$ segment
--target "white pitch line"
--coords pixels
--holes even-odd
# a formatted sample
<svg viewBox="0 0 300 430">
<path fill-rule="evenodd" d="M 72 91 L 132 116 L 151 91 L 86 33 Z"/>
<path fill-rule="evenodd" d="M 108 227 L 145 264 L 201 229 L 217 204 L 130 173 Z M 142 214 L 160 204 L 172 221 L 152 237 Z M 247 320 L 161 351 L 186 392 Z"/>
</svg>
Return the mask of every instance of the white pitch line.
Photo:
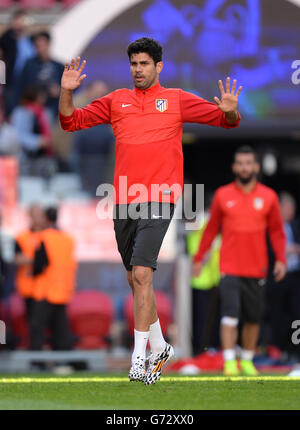
<svg viewBox="0 0 300 430">
<path fill-rule="evenodd" d="M 248 382 L 289 381 L 299 381 L 300 377 L 278 376 L 262 376 L 252 377 L 238 376 L 234 377 L 216 376 L 192 377 L 176 376 L 172 377 L 164 376 L 159 382 L 225 382 L 229 381 L 234 382 L 246 381 Z M 0 383 L 4 384 L 17 383 L 70 383 L 68 382 L 77 383 L 93 382 L 97 383 L 124 382 L 129 382 L 128 377 L 77 377 L 72 378 L 68 377 L 63 377 L 59 378 L 55 377 L 41 378 L 29 377 L 21 378 L 0 378 Z"/>
</svg>

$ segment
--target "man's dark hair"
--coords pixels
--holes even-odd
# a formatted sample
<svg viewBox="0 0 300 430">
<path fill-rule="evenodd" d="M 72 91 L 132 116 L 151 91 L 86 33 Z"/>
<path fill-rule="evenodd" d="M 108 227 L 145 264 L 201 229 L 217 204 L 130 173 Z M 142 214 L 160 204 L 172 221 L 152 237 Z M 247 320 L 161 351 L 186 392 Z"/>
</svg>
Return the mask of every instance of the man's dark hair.
<svg viewBox="0 0 300 430">
<path fill-rule="evenodd" d="M 253 147 L 246 145 L 245 145 L 236 149 L 234 153 L 234 160 L 235 162 L 236 155 L 241 154 L 253 154 L 254 157 L 257 162 L 259 161 L 257 152 L 255 151 Z"/>
<path fill-rule="evenodd" d="M 26 87 L 22 94 L 20 102 L 22 105 L 27 103 L 30 102 L 35 102 L 41 94 L 42 95 L 47 96 L 47 93 L 44 88 L 40 85 L 33 85 Z"/>
<path fill-rule="evenodd" d="M 155 64 L 156 64 L 161 61 L 162 61 L 162 48 L 160 44 L 158 42 L 151 38 L 144 37 L 139 39 L 138 39 L 130 44 L 127 49 L 127 53 L 130 61 L 132 55 L 134 54 L 143 53 L 147 53 L 153 60 Z"/>
<path fill-rule="evenodd" d="M 32 36 L 32 40 L 33 44 L 35 42 L 37 38 L 42 37 L 46 38 L 48 41 L 49 42 L 51 41 L 51 37 L 49 32 L 47 31 L 40 31 L 36 33 Z"/>
<path fill-rule="evenodd" d="M 27 15 L 27 11 L 24 9 L 17 9 L 12 13 L 11 18 L 11 20 L 13 20 L 21 16 L 25 16 Z"/>
<path fill-rule="evenodd" d="M 45 214 L 48 221 L 54 224 L 56 224 L 58 216 L 58 211 L 56 207 L 49 207 L 45 210 Z"/>
</svg>

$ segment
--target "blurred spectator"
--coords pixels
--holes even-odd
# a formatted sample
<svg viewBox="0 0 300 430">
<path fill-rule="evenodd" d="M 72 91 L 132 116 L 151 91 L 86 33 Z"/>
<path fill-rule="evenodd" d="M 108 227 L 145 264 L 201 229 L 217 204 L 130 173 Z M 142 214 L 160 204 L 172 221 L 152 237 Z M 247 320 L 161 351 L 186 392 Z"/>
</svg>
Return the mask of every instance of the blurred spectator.
<svg viewBox="0 0 300 430">
<path fill-rule="evenodd" d="M 18 137 L 21 149 L 20 158 L 20 175 L 42 176 L 47 177 L 54 173 L 55 169 L 55 163 L 53 157 L 52 140 L 50 122 L 44 107 L 45 99 L 45 93 L 39 87 L 30 87 L 25 90 L 21 105 L 15 108 L 11 116 L 11 123 Z"/>
<path fill-rule="evenodd" d="M 5 346 L 0 346 L 1 349 L 15 349 L 20 339 L 13 334 L 9 306 L 7 306 L 7 299 L 11 293 L 13 289 L 13 262 L 14 254 L 13 250 L 14 246 L 14 239 L 5 232 L 2 225 L 2 214 L 0 211 L 0 319 L 5 321 L 6 327 L 6 341 Z"/>
<path fill-rule="evenodd" d="M 27 312 L 27 317 L 29 320 L 33 302 L 33 290 L 34 286 L 33 271 L 33 261 L 36 249 L 39 245 L 40 241 L 40 233 L 46 226 L 46 219 L 44 211 L 39 205 L 35 204 L 29 209 L 30 227 L 19 234 L 16 239 L 15 246 L 15 263 L 17 267 L 16 282 L 16 288 L 19 294 L 24 298 Z"/>
<path fill-rule="evenodd" d="M 35 55 L 35 49 L 30 38 L 25 33 L 32 20 L 27 14 L 27 12 L 19 9 L 13 13 L 8 29 L 3 33 L 0 39 L 0 51 L 1 59 L 6 63 L 6 85 L 3 86 L 3 91 L 4 107 L 6 116 L 7 118 L 17 103 L 17 98 L 18 96 L 16 92 L 20 78 L 21 73 L 27 60 Z"/>
<path fill-rule="evenodd" d="M 283 192 L 280 196 L 281 213 L 283 218 L 287 244 L 286 250 L 287 264 L 287 273 L 284 279 L 277 284 L 272 282 L 269 289 L 270 311 L 270 317 L 272 337 L 272 344 L 285 351 L 298 360 L 300 360 L 300 345 L 293 345 L 291 340 L 292 330 L 291 325 L 293 320 L 300 320 L 300 222 L 295 218 L 296 210 L 296 202 L 293 196 L 287 192 Z"/>
<path fill-rule="evenodd" d="M 60 88 L 61 77 L 64 69 L 64 65 L 52 59 L 50 55 L 50 44 L 51 40 L 49 32 L 43 31 L 34 35 L 33 38 L 34 45 L 36 49 L 37 55 L 27 61 L 22 72 L 19 89 L 19 96 L 21 97 L 22 93 L 30 86 L 37 85 L 44 89 L 47 96 L 45 105 L 49 113 L 52 125 L 56 121 L 58 112 L 58 107 Z"/>
<path fill-rule="evenodd" d="M 60 160 L 60 163 L 63 169 L 76 171 L 81 177 L 84 189 L 89 192 L 91 196 L 95 196 L 97 186 L 101 183 L 106 182 L 111 183 L 113 178 L 114 148 L 114 138 L 110 125 L 100 125 L 87 130 L 79 131 L 75 133 L 68 133 L 62 130 L 58 123 L 53 135 L 54 146 Z M 108 93 L 108 87 L 103 81 L 94 81 L 86 86 L 84 90 L 81 91 L 74 96 L 74 106 L 79 107 L 87 105 L 95 99 L 102 97 Z"/>
<path fill-rule="evenodd" d="M 11 294 L 14 288 L 14 246 L 15 242 L 14 237 L 7 232 L 3 226 L 2 219 L 2 214 L 0 210 L 0 277 L 1 291 L 0 296 L 5 299 Z"/>
<path fill-rule="evenodd" d="M 7 268 L 7 266 L 3 255 L 4 251 L 2 235 L 2 221 L 1 212 L 0 215 L 0 303 L 1 301 L 1 300 L 4 295 L 4 284 Z"/>
<path fill-rule="evenodd" d="M 73 155 L 76 168 L 81 177 L 84 190 L 90 193 L 91 196 L 96 196 L 96 188 L 102 183 L 111 182 L 112 176 L 113 165 L 109 162 L 110 156 L 114 151 L 114 137 L 110 125 L 105 125 L 101 125 L 90 128 L 86 130 L 81 130 L 75 133 Z M 96 81 L 87 86 L 86 94 L 82 93 L 78 96 L 78 102 L 81 106 L 89 103 L 95 99 L 104 96 L 108 91 L 107 85 L 100 81 Z"/>
<path fill-rule="evenodd" d="M 17 156 L 20 151 L 20 145 L 19 141 L 18 136 L 14 128 L 9 122 L 5 121 L 0 125 L 0 156 L 5 155 L 15 155 Z"/>
<path fill-rule="evenodd" d="M 192 337 L 193 355 L 197 355 L 203 352 L 210 347 L 218 348 L 219 344 L 219 300 L 217 287 L 220 280 L 219 259 L 221 240 L 220 236 L 217 236 L 214 241 L 210 252 L 206 255 L 206 259 L 202 270 L 199 276 L 194 276 L 191 278 L 192 296 Z M 200 244 L 203 233 L 209 218 L 209 212 L 205 211 L 205 221 L 199 230 L 189 232 L 186 237 L 186 246 L 188 254 L 192 257 L 196 254 Z M 208 211 L 209 205 L 206 208 Z"/>
<path fill-rule="evenodd" d="M 68 350 L 72 348 L 74 342 L 74 338 L 71 334 L 66 312 L 66 307 L 70 300 L 74 290 L 75 284 L 76 264 L 74 252 L 74 242 L 68 235 L 57 228 L 57 210 L 53 208 L 46 209 L 47 227 L 40 235 L 41 242 L 39 247 L 35 253 L 33 266 L 34 284 L 34 288 L 33 292 L 34 302 L 30 320 L 30 350 L 41 350 L 43 346 L 45 338 L 45 329 L 49 328 L 51 332 L 51 344 L 54 350 Z"/>
</svg>

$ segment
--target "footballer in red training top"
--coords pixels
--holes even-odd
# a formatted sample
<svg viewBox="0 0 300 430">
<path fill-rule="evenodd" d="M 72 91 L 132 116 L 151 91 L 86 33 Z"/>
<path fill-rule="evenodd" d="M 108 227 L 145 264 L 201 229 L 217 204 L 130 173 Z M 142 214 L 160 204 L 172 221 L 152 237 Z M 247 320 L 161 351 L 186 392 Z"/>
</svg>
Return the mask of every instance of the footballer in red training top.
<svg viewBox="0 0 300 430">
<path fill-rule="evenodd" d="M 264 292 L 264 285 L 268 270 L 268 262 L 266 233 L 268 232 L 275 257 L 274 277 L 276 281 L 280 281 L 285 275 L 286 270 L 285 237 L 283 222 L 281 216 L 278 198 L 273 190 L 257 181 L 259 165 L 255 151 L 251 147 L 245 146 L 236 150 L 234 157 L 233 170 L 236 177 L 235 181 L 216 190 L 210 212 L 210 218 L 205 230 L 197 253 L 194 258 L 194 265 L 193 272 L 197 277 L 201 271 L 203 259 L 216 235 L 221 231 L 222 239 L 220 254 L 220 264 L 221 280 L 219 286 L 219 290 L 221 302 L 221 340 L 225 362 L 224 369 L 225 375 L 230 376 L 238 375 L 240 371 L 237 365 L 235 349 L 238 334 L 237 330 L 238 322 L 242 319 L 244 323 L 242 333 L 241 370 L 246 376 L 256 375 L 257 371 L 252 362 L 259 332 L 259 323 L 262 311 Z"/>
<path fill-rule="evenodd" d="M 134 89 L 119 89 L 101 98 L 95 100 L 86 107 L 74 109 L 71 93 L 79 86 L 86 75 L 82 73 L 86 62 L 79 57 L 66 64 L 61 83 L 61 92 L 59 108 L 59 115 L 62 128 L 68 132 L 87 128 L 100 124 L 111 124 L 116 139 L 114 184 L 115 190 L 114 226 L 118 248 L 127 272 L 128 281 L 133 293 L 135 330 L 134 331 L 134 348 L 129 379 L 143 381 L 146 385 L 155 383 L 160 377 L 162 367 L 174 354 L 172 346 L 165 342 L 158 319 L 152 283 L 153 272 L 156 268 L 158 253 L 174 212 L 176 202 L 181 194 L 183 182 L 182 123 L 189 122 L 217 126 L 229 129 L 239 126 L 240 116 L 237 110 L 238 96 L 242 88 L 236 90 L 237 82 L 233 80 L 232 87 L 228 76 L 225 87 L 219 80 L 220 98 L 216 97 L 212 103 L 183 90 L 165 88 L 159 84 L 159 75 L 163 68 L 161 45 L 155 40 L 144 37 L 131 43 L 127 50 L 131 74 L 134 85 Z M 145 355 L 148 339 L 151 349 L 148 367 L 145 371 Z M 140 216 L 131 216 L 132 204 Z"/>
</svg>

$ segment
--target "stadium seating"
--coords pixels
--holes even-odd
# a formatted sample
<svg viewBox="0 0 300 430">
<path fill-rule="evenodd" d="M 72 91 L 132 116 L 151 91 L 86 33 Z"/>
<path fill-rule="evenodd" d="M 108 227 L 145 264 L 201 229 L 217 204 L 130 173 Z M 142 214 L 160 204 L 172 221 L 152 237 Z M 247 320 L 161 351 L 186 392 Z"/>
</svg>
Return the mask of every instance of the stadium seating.
<svg viewBox="0 0 300 430">
<path fill-rule="evenodd" d="M 27 206 L 32 204 L 38 201 L 42 201 L 44 196 L 46 195 L 46 184 L 43 179 L 39 177 L 28 176 L 24 176 L 19 178 L 19 184 L 18 182 L 19 190 L 19 201 L 21 205 Z"/>
<path fill-rule="evenodd" d="M 29 332 L 26 314 L 26 310 L 24 301 L 22 297 L 17 293 L 15 293 L 10 296 L 8 306 L 8 313 L 11 323 L 11 327 L 13 332 L 16 336 L 20 337 L 20 343 L 17 348 L 23 349 L 27 349 L 29 344 Z"/>
<path fill-rule="evenodd" d="M 80 339 L 76 346 L 77 349 L 93 349 L 104 348 L 108 346 L 107 337 L 109 336 L 111 324 L 113 319 L 113 306 L 110 297 L 103 293 L 93 290 L 77 291 L 68 307 L 68 314 L 71 326 L 72 332 L 80 338 Z"/>
<path fill-rule="evenodd" d="M 71 196 L 75 194 L 81 190 L 81 182 L 80 178 L 77 174 L 67 173 L 59 173 L 51 178 L 49 186 L 49 191 L 54 194 L 61 198 L 65 198 Z"/>
<path fill-rule="evenodd" d="M 45 10 L 50 9 L 54 7 L 62 7 L 66 9 L 76 5 L 83 0 L 0 0 L 0 10 L 6 9 L 13 8 L 17 6 L 23 9 L 32 10 Z"/>
<path fill-rule="evenodd" d="M 62 0 L 63 7 L 67 8 L 70 7 L 74 6 L 75 5 L 81 1 L 82 0 Z"/>
<path fill-rule="evenodd" d="M 15 6 L 15 1 L 13 0 L 1 0 L 0 3 L 0 9 L 4 9 Z"/>
<path fill-rule="evenodd" d="M 19 0 L 19 6 L 25 9 L 48 9 L 53 7 L 57 5 L 57 1 L 55 0 Z"/>
<path fill-rule="evenodd" d="M 172 307 L 171 302 L 167 294 L 160 291 L 156 291 L 155 294 L 157 306 L 157 310 L 159 318 L 162 331 L 165 336 L 172 319 Z M 124 313 L 127 324 L 128 329 L 131 334 L 133 333 L 134 327 L 133 302 L 133 298 L 132 293 L 126 297 L 124 308 Z"/>
</svg>

